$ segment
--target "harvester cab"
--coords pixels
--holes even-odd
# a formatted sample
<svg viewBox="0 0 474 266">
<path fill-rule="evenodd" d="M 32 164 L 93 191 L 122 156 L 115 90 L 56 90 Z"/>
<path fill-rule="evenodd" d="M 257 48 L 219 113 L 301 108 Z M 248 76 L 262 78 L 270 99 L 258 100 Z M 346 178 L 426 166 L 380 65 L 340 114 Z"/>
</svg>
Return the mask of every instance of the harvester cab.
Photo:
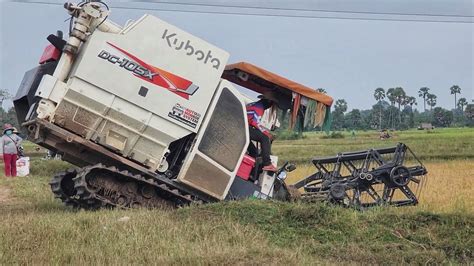
<svg viewBox="0 0 474 266">
<path fill-rule="evenodd" d="M 314 127 L 318 126 L 323 127 L 329 123 L 329 115 L 330 109 L 333 99 L 328 95 L 317 91 L 296 82 L 287 79 L 262 68 L 246 62 L 241 62 L 226 66 L 222 78 L 240 86 L 242 88 L 261 95 L 265 98 L 271 98 L 274 103 L 272 108 L 266 110 L 261 119 L 261 123 L 269 130 L 279 124 L 278 117 L 283 117 L 287 114 L 291 114 L 288 120 L 288 130 L 293 130 L 297 127 L 303 127 L 297 123 L 305 122 L 307 126 Z M 283 187 L 283 190 L 288 190 L 283 181 L 287 173 L 295 169 L 295 165 L 287 162 L 275 173 L 272 172 L 262 171 L 262 161 L 258 153 L 247 152 L 236 175 L 241 178 L 236 180 L 230 190 L 229 197 L 248 197 L 248 191 L 252 185 L 247 182 L 242 182 L 241 179 L 255 181 L 258 185 L 262 187 L 260 193 L 254 192 L 255 196 L 266 197 L 272 197 L 277 194 L 285 194 L 274 187 Z M 278 157 L 271 156 L 272 165 L 278 165 Z M 259 143 L 250 143 L 251 146 Z"/>
<path fill-rule="evenodd" d="M 146 15 L 121 27 L 109 20 L 109 7 L 100 1 L 84 1 L 79 4 L 66 3 L 64 7 L 71 16 L 71 26 L 68 40 L 63 40 L 61 34 L 48 36 L 50 44 L 44 51 L 39 65 L 26 73 L 14 99 L 15 108 L 23 130 L 33 142 L 57 153 L 76 167 L 56 174 L 50 183 L 52 192 L 66 204 L 79 208 L 92 209 L 111 206 L 124 207 L 157 207 L 210 202 L 251 197 L 289 199 L 303 189 L 316 190 L 326 195 L 335 183 L 345 191 L 352 189 L 353 181 L 332 181 L 321 188 L 314 184 L 314 178 L 308 178 L 298 187 L 285 185 L 284 176 L 295 167 L 287 163 L 276 172 L 261 171 L 257 156 L 251 156 L 246 152 L 250 142 L 244 97 L 232 84 L 236 84 L 260 94 L 272 93 L 278 100 L 278 107 L 286 112 L 290 110 L 289 127 L 294 128 L 297 123 L 323 127 L 329 123 L 330 108 L 333 98 L 248 63 L 227 64 L 229 53 L 151 15 Z M 412 181 L 412 172 L 425 173 L 417 168 L 407 168 L 411 178 L 406 179 L 407 171 L 393 174 L 401 180 Z M 380 172 L 382 176 L 377 182 L 384 182 L 389 167 Z M 317 174 L 319 179 L 334 177 L 330 174 Z M 362 190 L 366 187 L 356 186 Z"/>
</svg>

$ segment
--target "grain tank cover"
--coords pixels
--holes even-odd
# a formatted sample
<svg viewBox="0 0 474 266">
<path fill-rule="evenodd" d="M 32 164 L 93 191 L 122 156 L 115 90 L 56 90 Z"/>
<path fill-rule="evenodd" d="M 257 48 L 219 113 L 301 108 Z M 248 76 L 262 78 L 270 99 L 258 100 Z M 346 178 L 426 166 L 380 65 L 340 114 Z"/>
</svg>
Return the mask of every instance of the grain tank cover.
<svg viewBox="0 0 474 266">
<path fill-rule="evenodd" d="M 49 116 L 50 120 L 61 127 L 109 148 L 122 155 L 147 166 L 152 170 L 156 170 L 164 161 L 169 151 L 169 144 L 198 131 L 219 85 L 220 79 L 228 59 L 228 53 L 192 35 L 153 16 L 146 15 L 137 21 L 128 25 L 117 33 L 95 30 L 87 39 L 81 47 L 67 79 L 63 82 L 50 75 L 44 75 L 36 95 L 55 104 L 53 114 Z"/>
<path fill-rule="evenodd" d="M 96 31 L 86 43 L 84 51 L 76 64 L 78 66 L 71 75 L 110 92 L 119 97 L 138 104 L 142 107 L 171 122 L 179 125 L 191 131 L 196 132 L 207 109 L 229 57 L 228 53 L 178 28 L 150 15 L 145 15 L 141 19 L 124 29 L 122 34 L 113 34 Z"/>
</svg>

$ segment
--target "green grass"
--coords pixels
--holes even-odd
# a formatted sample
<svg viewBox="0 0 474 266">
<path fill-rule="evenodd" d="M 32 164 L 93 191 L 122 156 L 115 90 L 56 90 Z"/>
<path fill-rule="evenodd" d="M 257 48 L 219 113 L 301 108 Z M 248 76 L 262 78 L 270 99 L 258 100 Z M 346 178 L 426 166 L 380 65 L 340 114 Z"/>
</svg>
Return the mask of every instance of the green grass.
<svg viewBox="0 0 474 266">
<path fill-rule="evenodd" d="M 9 187 L 13 190 L 16 202 L 0 206 L 1 217 L 0 226 L 0 265 L 16 263 L 25 264 L 131 264 L 225 264 L 232 261 L 238 264 L 266 263 L 287 264 L 300 260 L 310 263 L 310 258 L 302 253 L 295 254 L 290 250 L 272 243 L 258 228 L 246 225 L 227 215 L 214 215 L 212 209 L 203 209 L 195 213 L 191 212 L 196 207 L 191 207 L 176 211 L 154 210 L 102 210 L 94 212 L 74 211 L 64 207 L 57 201 L 52 198 L 47 184 L 48 178 L 44 177 L 20 178 L 14 180 L 2 180 L 0 184 Z M 130 217 L 130 221 L 120 222 L 121 217 Z"/>
<path fill-rule="evenodd" d="M 305 133 L 305 139 L 294 140 L 275 141 L 272 147 L 273 153 L 279 156 L 279 162 L 290 161 L 300 163 L 309 163 L 311 158 L 323 156 L 333 156 L 340 152 L 350 151 L 365 150 L 373 148 L 394 146 L 401 141 L 409 146 L 421 160 L 441 160 L 464 159 L 474 159 L 474 128 L 447 128 L 445 129 L 436 129 L 432 131 L 411 130 L 407 131 L 399 131 L 391 133 L 393 137 L 387 140 L 380 140 L 378 132 L 372 131 L 362 132 L 364 131 L 356 132 L 356 138 L 352 137 L 350 132 L 344 132 L 345 137 L 342 139 L 322 139 L 327 134 L 320 132 L 315 132 Z"/>
<path fill-rule="evenodd" d="M 228 202 L 199 206 L 193 206 L 173 211 L 157 210 L 102 210 L 94 212 L 76 211 L 65 208 L 50 196 L 46 178 L 19 178 L 14 181 L 2 180 L 1 184 L 11 187 L 18 202 L 1 206 L 2 217 L 0 224 L 0 264 L 44 264 L 146 264 L 150 263 L 183 264 L 302 264 L 343 262 L 384 264 L 466 263 L 473 262 L 474 215 L 460 212 L 440 214 L 413 209 L 378 209 L 367 212 L 362 212 L 321 204 L 305 204 L 250 200 L 239 202 Z M 119 221 L 123 217 L 130 217 L 129 221 Z"/>
<path fill-rule="evenodd" d="M 414 263 L 419 264 L 429 262 L 437 263 L 445 261 L 462 262 L 471 261 L 474 242 L 468 237 L 474 235 L 474 216 L 459 213 L 440 215 L 428 212 L 401 212 L 390 209 L 381 209 L 362 213 L 323 204 L 295 204 L 274 202 L 269 204 L 260 201 L 236 202 L 206 206 L 199 208 L 183 210 L 184 213 L 198 214 L 202 210 L 207 211 L 212 210 L 214 217 L 229 216 L 244 224 L 255 227 L 262 231 L 267 238 L 278 246 L 298 250 L 302 245 L 307 251 L 303 254 L 338 261 L 349 261 L 363 263 Z"/>
<path fill-rule="evenodd" d="M 8 192 L 7 200 L 0 203 L 0 265 L 21 264 L 120 264 L 206 264 L 276 264 L 280 265 L 311 264 L 469 264 L 474 261 L 474 213 L 471 204 L 463 204 L 463 201 L 472 201 L 473 182 L 469 179 L 474 177 L 473 163 L 474 153 L 473 145 L 474 129 L 437 129 L 433 134 L 422 131 L 407 131 L 395 133 L 395 138 L 388 141 L 379 141 L 376 132 L 358 132 L 355 140 L 347 132 L 344 139 L 321 139 L 322 134 L 310 133 L 302 140 L 277 141 L 274 145 L 274 151 L 282 157 L 308 162 L 310 157 L 333 155 L 342 151 L 361 150 L 373 147 L 390 146 L 399 142 L 405 142 L 426 162 L 430 174 L 422 204 L 416 207 L 400 208 L 383 208 L 362 212 L 321 204 L 286 203 L 269 201 L 251 200 L 188 207 L 176 210 L 103 210 L 92 212 L 70 210 L 52 197 L 48 183 L 52 174 L 70 166 L 64 162 L 33 159 L 30 177 L 11 179 L 0 178 L 0 191 Z M 34 152 L 34 145 L 26 150 Z M 129 217 L 128 221 L 120 221 L 124 217 Z"/>
</svg>

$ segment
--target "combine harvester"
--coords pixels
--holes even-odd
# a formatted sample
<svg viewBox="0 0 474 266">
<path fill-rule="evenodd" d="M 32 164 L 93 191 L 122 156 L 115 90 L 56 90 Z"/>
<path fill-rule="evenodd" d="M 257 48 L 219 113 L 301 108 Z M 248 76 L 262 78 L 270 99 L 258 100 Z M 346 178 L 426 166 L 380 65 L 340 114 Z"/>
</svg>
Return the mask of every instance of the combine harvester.
<svg viewBox="0 0 474 266">
<path fill-rule="evenodd" d="M 194 203 L 204 203 L 252 197 L 283 200 L 322 200 L 359 208 L 381 205 L 417 205 L 414 187 L 420 186 L 426 170 L 418 160 L 410 167 L 403 166 L 410 151 L 403 143 L 393 148 L 339 154 L 335 157 L 312 160 L 318 172 L 292 185 L 285 184 L 286 173 L 295 169 L 294 165 L 286 163 L 276 172 L 262 171 L 261 159 L 258 154 L 249 154 L 247 150 L 250 143 L 244 96 L 234 88 L 233 83 L 260 94 L 271 94 L 278 99 L 278 107 L 291 113 L 290 121 L 294 124 L 303 109 L 313 105 L 313 111 L 306 110 L 306 115 L 314 116 L 313 123 L 322 126 L 328 119 L 333 98 L 247 63 L 227 65 L 228 53 L 151 15 L 146 15 L 121 27 L 108 20 L 109 8 L 102 2 L 86 1 L 79 4 L 66 3 L 65 7 L 72 18 L 69 38 L 64 41 L 60 32 L 47 38 L 51 44 L 46 48 L 38 66 L 26 73 L 15 98 L 14 103 L 22 129 L 32 142 L 63 155 L 63 159 L 78 167 L 55 175 L 51 182 L 52 192 L 66 204 L 77 208 L 94 209 L 105 207 L 148 207 L 179 206 Z"/>
</svg>

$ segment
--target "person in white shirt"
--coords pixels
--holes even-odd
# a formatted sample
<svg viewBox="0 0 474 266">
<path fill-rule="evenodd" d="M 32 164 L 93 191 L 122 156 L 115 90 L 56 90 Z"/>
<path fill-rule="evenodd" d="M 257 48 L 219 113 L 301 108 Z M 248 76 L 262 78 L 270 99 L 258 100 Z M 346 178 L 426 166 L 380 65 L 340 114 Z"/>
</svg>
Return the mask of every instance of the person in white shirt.
<svg viewBox="0 0 474 266">
<path fill-rule="evenodd" d="M 14 129 L 11 124 L 5 124 L 4 127 L 3 134 L 0 139 L 0 154 L 4 155 L 2 156 L 5 166 L 4 168 L 6 177 L 14 177 L 17 175 L 16 162 L 18 158 L 18 149 L 21 145 L 22 140 L 19 136 L 14 133 Z"/>
</svg>

